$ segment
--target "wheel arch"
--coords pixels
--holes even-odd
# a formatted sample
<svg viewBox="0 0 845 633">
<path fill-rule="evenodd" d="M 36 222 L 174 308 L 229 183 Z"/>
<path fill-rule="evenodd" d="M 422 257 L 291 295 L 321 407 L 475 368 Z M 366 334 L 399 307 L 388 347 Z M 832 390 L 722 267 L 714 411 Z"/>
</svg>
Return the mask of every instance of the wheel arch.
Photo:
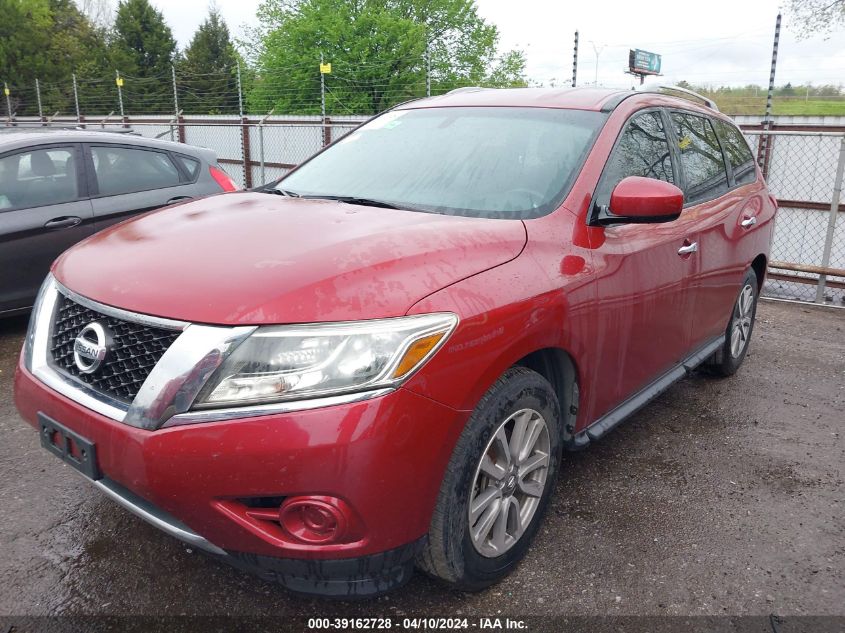
<svg viewBox="0 0 845 633">
<path fill-rule="evenodd" d="M 757 279 L 758 287 L 758 292 L 762 290 L 763 284 L 765 279 L 767 268 L 767 259 L 766 255 L 761 253 L 755 257 L 751 264 L 751 267 L 754 271 Z"/>
<path fill-rule="evenodd" d="M 563 434 L 563 441 L 568 442 L 576 433 L 576 421 L 580 396 L 579 389 L 578 370 L 575 360 L 566 350 L 556 347 L 544 347 L 528 353 L 511 365 L 525 367 L 538 373 L 549 382 L 558 398 L 561 411 L 561 427 Z"/>
</svg>

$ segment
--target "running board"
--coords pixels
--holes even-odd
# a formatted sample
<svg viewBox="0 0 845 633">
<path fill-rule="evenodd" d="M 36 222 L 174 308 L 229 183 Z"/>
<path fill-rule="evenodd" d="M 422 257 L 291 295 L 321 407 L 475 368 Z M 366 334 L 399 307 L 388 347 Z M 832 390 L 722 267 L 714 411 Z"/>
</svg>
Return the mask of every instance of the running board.
<svg viewBox="0 0 845 633">
<path fill-rule="evenodd" d="M 717 351 L 725 342 L 724 334 L 703 347 L 618 406 L 575 435 L 569 446 L 569 450 L 579 450 L 584 448 L 592 441 L 597 440 L 659 395 L 666 391 L 672 384 L 689 374 Z"/>
</svg>

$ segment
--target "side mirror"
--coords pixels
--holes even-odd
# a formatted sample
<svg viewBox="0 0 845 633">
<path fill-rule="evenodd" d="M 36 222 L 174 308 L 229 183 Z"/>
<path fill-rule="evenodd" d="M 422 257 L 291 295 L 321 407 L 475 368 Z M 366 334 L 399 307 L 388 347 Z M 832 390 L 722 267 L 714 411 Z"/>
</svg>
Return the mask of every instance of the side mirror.
<svg viewBox="0 0 845 633">
<path fill-rule="evenodd" d="M 597 223 L 604 225 L 618 223 L 660 223 L 672 221 L 678 218 L 683 210 L 684 196 L 682 191 L 674 185 L 661 180 L 631 176 L 620 181 L 612 191 L 609 208 L 600 212 Z"/>
</svg>

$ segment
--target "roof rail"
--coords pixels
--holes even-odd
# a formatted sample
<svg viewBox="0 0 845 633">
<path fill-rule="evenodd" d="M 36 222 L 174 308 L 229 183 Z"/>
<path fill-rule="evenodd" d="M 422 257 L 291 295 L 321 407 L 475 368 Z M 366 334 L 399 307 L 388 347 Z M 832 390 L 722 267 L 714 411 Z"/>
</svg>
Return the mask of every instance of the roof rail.
<svg viewBox="0 0 845 633">
<path fill-rule="evenodd" d="M 637 92 L 647 92 L 660 94 L 664 93 L 662 91 L 676 92 L 688 97 L 699 100 L 707 107 L 717 112 L 720 111 L 719 110 L 715 102 L 711 99 L 691 90 L 678 86 L 661 86 L 642 89 Z"/>
<path fill-rule="evenodd" d="M 462 87 L 451 90 L 445 94 L 456 94 L 466 92 L 474 92 L 479 91 L 486 90 L 486 88 L 475 86 L 469 86 L 465 87 Z"/>
</svg>

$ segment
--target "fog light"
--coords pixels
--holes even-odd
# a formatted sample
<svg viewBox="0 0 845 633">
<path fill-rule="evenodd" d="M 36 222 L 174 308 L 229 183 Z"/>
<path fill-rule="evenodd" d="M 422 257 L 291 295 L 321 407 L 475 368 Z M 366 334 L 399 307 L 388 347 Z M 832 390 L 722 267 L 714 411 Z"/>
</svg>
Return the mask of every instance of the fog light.
<svg viewBox="0 0 845 633">
<path fill-rule="evenodd" d="M 340 541 L 347 532 L 348 518 L 351 514 L 347 506 L 342 500 L 332 497 L 293 497 L 286 500 L 279 509 L 279 522 L 286 532 L 295 539 L 304 543 L 313 544 L 326 544 Z"/>
</svg>

